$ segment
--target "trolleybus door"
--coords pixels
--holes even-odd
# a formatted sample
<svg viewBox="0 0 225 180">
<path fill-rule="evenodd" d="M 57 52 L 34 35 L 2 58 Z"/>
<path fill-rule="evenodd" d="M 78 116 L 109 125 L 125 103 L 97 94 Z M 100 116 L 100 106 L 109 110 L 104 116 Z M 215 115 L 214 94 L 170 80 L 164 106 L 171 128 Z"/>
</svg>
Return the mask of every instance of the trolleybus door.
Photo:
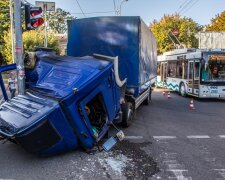
<svg viewBox="0 0 225 180">
<path fill-rule="evenodd" d="M 195 94 L 193 95 L 198 95 L 199 93 L 199 81 L 200 77 L 199 79 L 200 69 L 200 64 L 199 60 L 192 60 L 194 61 L 189 61 L 188 64 L 188 93 Z"/>
<path fill-rule="evenodd" d="M 161 81 L 162 81 L 164 86 L 166 86 L 167 70 L 167 62 L 163 62 L 162 65 L 162 69 L 161 73 L 162 71 L 161 77 Z"/>
</svg>

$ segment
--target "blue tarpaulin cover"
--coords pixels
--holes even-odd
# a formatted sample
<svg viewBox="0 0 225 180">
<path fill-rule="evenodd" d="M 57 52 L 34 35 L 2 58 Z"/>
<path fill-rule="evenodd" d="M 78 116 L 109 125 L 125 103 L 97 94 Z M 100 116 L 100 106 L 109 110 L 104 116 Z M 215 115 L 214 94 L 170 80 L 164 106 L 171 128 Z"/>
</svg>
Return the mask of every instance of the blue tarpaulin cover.
<svg viewBox="0 0 225 180">
<path fill-rule="evenodd" d="M 79 19 L 68 21 L 68 41 L 67 52 L 69 56 L 80 56 L 91 55 L 95 53 L 101 54 L 109 56 L 119 56 L 119 71 L 121 79 L 127 78 L 127 89 L 134 89 L 134 95 L 137 96 L 147 88 L 150 80 L 151 82 L 156 76 L 157 50 L 156 41 L 154 36 L 149 29 L 141 19 L 140 17 L 95 17 L 93 18 L 89 18 Z"/>
</svg>

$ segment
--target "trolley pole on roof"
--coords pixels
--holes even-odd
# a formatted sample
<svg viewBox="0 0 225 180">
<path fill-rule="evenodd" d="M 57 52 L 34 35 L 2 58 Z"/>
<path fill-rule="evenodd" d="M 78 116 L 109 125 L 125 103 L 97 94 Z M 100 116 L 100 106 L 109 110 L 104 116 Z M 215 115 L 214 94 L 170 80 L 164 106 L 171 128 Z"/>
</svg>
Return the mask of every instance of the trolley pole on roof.
<svg viewBox="0 0 225 180">
<path fill-rule="evenodd" d="M 25 93 L 25 72 L 24 68 L 23 51 L 23 47 L 22 34 L 22 30 L 21 13 L 21 0 L 15 0 L 14 3 L 14 14 L 15 26 L 16 44 L 16 52 L 15 56 L 17 69 L 18 90 L 19 95 L 24 95 Z"/>
</svg>

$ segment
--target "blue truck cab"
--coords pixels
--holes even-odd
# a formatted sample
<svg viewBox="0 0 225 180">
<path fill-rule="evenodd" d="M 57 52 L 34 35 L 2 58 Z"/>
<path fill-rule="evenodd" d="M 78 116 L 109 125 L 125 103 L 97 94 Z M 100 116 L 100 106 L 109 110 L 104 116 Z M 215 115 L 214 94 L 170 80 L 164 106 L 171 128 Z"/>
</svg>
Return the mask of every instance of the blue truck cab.
<svg viewBox="0 0 225 180">
<path fill-rule="evenodd" d="M 58 56 L 47 49 L 40 48 L 35 52 L 31 53 L 25 58 L 26 78 L 26 91 L 25 95 L 18 95 L 12 99 L 8 99 L 2 76 L 0 76 L 0 84 L 5 101 L 0 107 L 0 135 L 3 139 L 8 140 L 20 145 L 29 152 L 44 156 L 48 156 L 75 149 L 79 147 L 89 150 L 95 146 L 99 146 L 111 125 L 115 127 L 113 122 L 120 122 L 124 127 L 128 127 L 135 110 L 144 102 L 148 105 L 151 95 L 151 89 L 156 77 L 156 42 L 152 34 L 147 27 L 139 17 L 100 17 L 96 18 L 88 18 L 69 22 L 68 47 L 68 56 Z M 103 144 L 103 149 L 107 150 L 115 144 L 117 140 L 122 140 L 124 136 L 122 132 L 117 129 L 117 134 Z M 16 65 L 0 66 L 0 73 L 9 70 L 16 69 Z"/>
<path fill-rule="evenodd" d="M 100 59 L 89 56 L 78 58 L 65 56 L 63 57 L 57 56 L 51 53 L 41 52 L 35 52 L 35 67 L 31 69 L 26 69 L 26 95 L 19 95 L 3 103 L 0 109 L 0 132 L 1 136 L 19 144 L 30 152 L 42 155 L 51 155 L 73 149 L 79 146 L 89 150 L 98 143 L 106 133 L 113 120 L 120 111 L 120 88 L 115 79 L 114 64 L 113 59 L 104 57 Z M 121 80 L 119 83 L 123 83 Z"/>
</svg>

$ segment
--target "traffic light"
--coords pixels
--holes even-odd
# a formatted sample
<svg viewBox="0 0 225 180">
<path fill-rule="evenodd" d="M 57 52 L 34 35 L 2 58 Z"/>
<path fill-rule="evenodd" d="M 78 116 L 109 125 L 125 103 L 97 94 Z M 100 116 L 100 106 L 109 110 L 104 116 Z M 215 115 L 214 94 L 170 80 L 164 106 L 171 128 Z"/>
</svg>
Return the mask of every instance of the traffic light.
<svg viewBox="0 0 225 180">
<path fill-rule="evenodd" d="M 25 16 L 26 30 L 34 30 L 36 29 L 43 24 L 44 24 L 44 21 L 42 17 L 41 18 L 42 14 L 42 8 L 37 6 L 35 6 L 25 5 Z"/>
</svg>

